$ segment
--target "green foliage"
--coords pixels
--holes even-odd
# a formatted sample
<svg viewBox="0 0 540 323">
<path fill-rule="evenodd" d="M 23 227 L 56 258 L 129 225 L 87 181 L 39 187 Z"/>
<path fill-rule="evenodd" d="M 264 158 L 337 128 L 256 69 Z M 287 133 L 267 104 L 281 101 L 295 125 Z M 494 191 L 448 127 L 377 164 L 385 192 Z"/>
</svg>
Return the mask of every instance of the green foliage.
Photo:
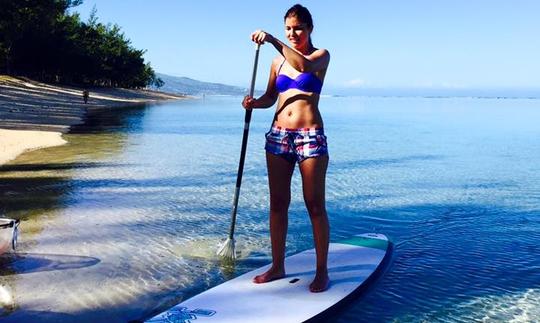
<svg viewBox="0 0 540 323">
<path fill-rule="evenodd" d="M 0 0 L 0 73 L 29 76 L 43 81 L 101 86 L 137 88 L 152 85 L 158 86 L 163 83 L 156 75 L 150 65 L 145 63 L 143 57 L 145 51 L 133 48 L 118 25 L 105 25 L 98 22 L 97 11 L 94 7 L 87 23 L 82 21 L 77 13 L 69 13 L 68 9 L 81 4 L 83 0 Z"/>
</svg>

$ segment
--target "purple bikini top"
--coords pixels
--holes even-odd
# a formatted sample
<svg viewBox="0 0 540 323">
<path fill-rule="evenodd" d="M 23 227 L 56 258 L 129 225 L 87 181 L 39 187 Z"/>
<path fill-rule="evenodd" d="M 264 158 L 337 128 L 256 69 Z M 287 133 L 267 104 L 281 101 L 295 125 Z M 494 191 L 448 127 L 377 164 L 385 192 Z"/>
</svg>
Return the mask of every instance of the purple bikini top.
<svg viewBox="0 0 540 323">
<path fill-rule="evenodd" d="M 280 93 L 284 92 L 289 89 L 298 89 L 302 91 L 307 92 L 320 93 L 322 89 L 322 82 L 315 74 L 307 72 L 308 73 L 302 73 L 293 79 L 286 75 L 282 74 L 278 74 L 276 81 L 276 88 Z M 281 65 L 278 71 L 281 70 Z"/>
</svg>

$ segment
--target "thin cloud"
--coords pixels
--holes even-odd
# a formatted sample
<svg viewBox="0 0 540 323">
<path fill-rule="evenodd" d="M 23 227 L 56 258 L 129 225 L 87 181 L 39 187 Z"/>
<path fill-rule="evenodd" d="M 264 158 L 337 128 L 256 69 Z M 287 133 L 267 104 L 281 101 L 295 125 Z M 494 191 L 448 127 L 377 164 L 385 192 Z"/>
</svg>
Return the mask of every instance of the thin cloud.
<svg viewBox="0 0 540 323">
<path fill-rule="evenodd" d="M 347 87 L 356 88 L 365 86 L 368 84 L 365 80 L 358 78 L 350 80 L 349 80 L 345 82 L 344 86 Z"/>
</svg>

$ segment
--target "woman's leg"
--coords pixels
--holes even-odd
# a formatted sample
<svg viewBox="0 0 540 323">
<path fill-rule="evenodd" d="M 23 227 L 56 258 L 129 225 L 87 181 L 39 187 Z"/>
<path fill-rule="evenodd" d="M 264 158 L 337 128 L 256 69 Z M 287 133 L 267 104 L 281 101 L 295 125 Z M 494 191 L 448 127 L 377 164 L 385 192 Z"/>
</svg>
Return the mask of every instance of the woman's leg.
<svg viewBox="0 0 540 323">
<path fill-rule="evenodd" d="M 300 163 L 300 169 L 302 177 L 303 191 L 304 198 L 311 220 L 316 252 L 316 275 L 314 280 L 309 287 L 312 292 L 321 292 L 327 289 L 329 284 L 329 279 L 327 269 L 327 261 L 329 242 L 329 223 L 326 211 L 325 202 L 325 183 L 326 173 L 329 157 L 327 155 L 306 159 Z"/>
<path fill-rule="evenodd" d="M 272 267 L 266 272 L 257 276 L 252 280 L 256 283 L 263 283 L 284 277 L 285 273 L 284 263 L 286 238 L 288 223 L 288 209 L 290 202 L 290 191 L 291 179 L 295 165 L 294 161 L 289 161 L 282 157 L 267 152 L 266 155 L 270 193 L 270 230 L 272 253 Z"/>
</svg>

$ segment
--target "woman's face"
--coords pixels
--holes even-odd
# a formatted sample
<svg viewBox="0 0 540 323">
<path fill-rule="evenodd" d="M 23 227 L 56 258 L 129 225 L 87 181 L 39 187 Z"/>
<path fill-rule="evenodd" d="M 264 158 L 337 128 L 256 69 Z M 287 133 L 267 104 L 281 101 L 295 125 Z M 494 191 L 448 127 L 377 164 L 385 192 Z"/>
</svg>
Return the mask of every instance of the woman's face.
<svg viewBox="0 0 540 323">
<path fill-rule="evenodd" d="M 285 32 L 286 36 L 293 48 L 298 50 L 307 49 L 309 46 L 309 38 L 311 33 L 311 29 L 304 23 L 297 19 L 297 17 L 287 17 L 285 20 Z"/>
</svg>

